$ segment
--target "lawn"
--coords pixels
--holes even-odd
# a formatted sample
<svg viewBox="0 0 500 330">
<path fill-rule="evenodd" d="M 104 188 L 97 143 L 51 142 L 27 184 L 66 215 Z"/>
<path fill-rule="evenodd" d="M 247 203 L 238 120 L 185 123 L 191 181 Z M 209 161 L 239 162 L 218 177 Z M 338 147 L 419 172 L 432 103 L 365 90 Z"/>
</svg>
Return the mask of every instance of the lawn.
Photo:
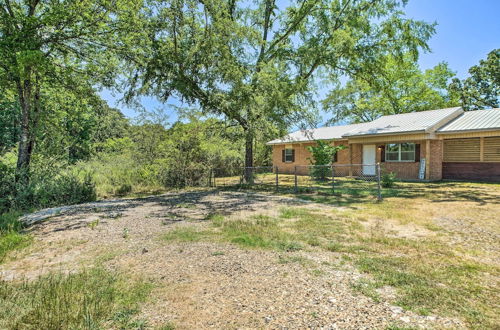
<svg viewBox="0 0 500 330">
<path fill-rule="evenodd" d="M 384 200 L 378 203 L 372 195 L 353 194 L 346 191 L 333 194 L 278 192 L 271 190 L 213 189 L 179 192 L 146 198 L 122 200 L 82 207 L 66 214 L 59 214 L 32 229 L 28 235 L 14 227 L 13 216 L 4 219 L 4 232 L 13 235 L 4 249 L 0 274 L 10 274 L 15 279 L 0 282 L 0 302 L 14 306 L 20 313 L 0 312 L 0 325 L 17 327 L 42 322 L 49 327 L 56 322 L 73 327 L 85 327 L 88 322 L 104 327 L 133 328 L 276 327 L 322 327 L 334 324 L 340 327 L 352 327 L 355 319 L 361 325 L 377 328 L 419 327 L 493 329 L 499 326 L 500 230 L 500 184 L 444 182 L 440 183 L 397 183 L 393 189 L 383 189 Z M 47 316 L 41 314 L 42 303 L 49 303 Z"/>
<path fill-rule="evenodd" d="M 343 260 L 356 266 L 359 271 L 370 276 L 354 284 L 354 288 L 378 301 L 384 299 L 384 289 L 395 288 L 396 296 L 391 300 L 394 304 L 423 315 L 438 314 L 463 318 L 471 328 L 495 328 L 500 322 L 498 311 L 500 267 L 498 263 L 498 235 L 500 231 L 500 185 L 450 182 L 427 184 L 399 183 L 392 189 L 384 189 L 384 203 L 374 203 L 368 196 L 363 199 L 346 194 L 324 195 L 310 194 L 298 196 L 316 202 L 338 205 L 343 208 L 331 212 L 315 209 L 281 207 L 278 215 L 269 215 L 265 212 L 237 218 L 217 215 L 211 217 L 212 226 L 202 231 L 189 227 L 172 231 L 165 235 L 164 239 L 190 242 L 204 240 L 227 241 L 244 248 L 257 248 L 288 252 L 323 250 L 337 253 Z"/>
</svg>

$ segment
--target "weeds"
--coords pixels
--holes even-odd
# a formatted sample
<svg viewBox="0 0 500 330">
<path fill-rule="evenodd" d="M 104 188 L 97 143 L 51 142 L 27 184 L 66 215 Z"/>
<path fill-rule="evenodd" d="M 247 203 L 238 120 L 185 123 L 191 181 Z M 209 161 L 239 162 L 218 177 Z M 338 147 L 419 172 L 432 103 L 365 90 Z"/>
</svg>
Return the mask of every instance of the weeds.
<svg viewBox="0 0 500 330">
<path fill-rule="evenodd" d="M 23 281 L 19 283 L 0 281 L 0 305 L 6 307 L 0 309 L 0 328 L 19 329 L 38 329 L 85 328 L 90 329 L 114 327 L 119 328 L 125 328 L 134 322 L 133 318 L 138 310 L 139 303 L 145 300 L 152 286 L 142 282 L 130 282 L 120 275 L 113 274 L 100 268 L 97 268 L 74 274 L 50 274 L 33 281 Z"/>
<path fill-rule="evenodd" d="M 177 228 L 172 230 L 168 232 L 164 235 L 162 237 L 163 240 L 168 241 L 191 242 L 196 242 L 209 237 L 210 233 L 203 231 L 199 231 L 191 227 L 185 227 L 183 228 Z"/>
<path fill-rule="evenodd" d="M 0 215 L 0 264 L 5 261 L 8 253 L 13 250 L 22 248 L 27 246 L 31 242 L 31 237 L 25 234 L 21 233 L 22 226 L 18 219 L 21 213 L 17 212 L 11 212 Z"/>
<path fill-rule="evenodd" d="M 92 230 L 94 230 L 99 224 L 100 220 L 98 219 L 95 220 L 90 222 L 86 225 Z"/>
</svg>

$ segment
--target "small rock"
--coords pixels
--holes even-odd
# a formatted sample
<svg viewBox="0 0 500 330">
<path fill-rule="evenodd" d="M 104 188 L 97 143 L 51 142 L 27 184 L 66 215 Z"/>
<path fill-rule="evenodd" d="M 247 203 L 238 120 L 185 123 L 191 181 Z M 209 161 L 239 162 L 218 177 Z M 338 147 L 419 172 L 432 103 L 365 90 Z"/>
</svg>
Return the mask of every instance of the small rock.
<svg viewBox="0 0 500 330">
<path fill-rule="evenodd" d="M 392 306 L 390 307 L 392 312 L 396 314 L 399 314 L 403 312 L 403 309 L 400 307 L 396 306 Z"/>
<path fill-rule="evenodd" d="M 400 320 L 406 323 L 409 323 L 410 322 L 410 318 L 406 316 L 402 316 L 404 317 L 400 317 Z"/>
</svg>

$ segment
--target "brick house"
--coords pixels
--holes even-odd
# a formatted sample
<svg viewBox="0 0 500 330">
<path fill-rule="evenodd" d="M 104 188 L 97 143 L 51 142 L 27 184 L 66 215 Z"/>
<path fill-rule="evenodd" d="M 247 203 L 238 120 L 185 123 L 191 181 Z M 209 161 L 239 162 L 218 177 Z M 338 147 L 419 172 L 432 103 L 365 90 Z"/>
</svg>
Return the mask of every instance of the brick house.
<svg viewBox="0 0 500 330">
<path fill-rule="evenodd" d="M 315 144 L 314 140 L 326 140 L 335 145 L 344 145 L 346 149 L 339 151 L 334 160 L 335 165 L 354 164 L 346 167 L 339 166 L 338 170 L 345 170 L 341 175 L 353 175 L 353 172 L 360 172 L 364 175 L 375 175 L 375 163 L 380 163 L 383 172 L 394 172 L 399 179 L 434 181 L 444 179 L 453 179 L 495 181 L 500 181 L 500 109 L 481 110 L 465 112 L 459 107 L 386 116 L 367 123 L 302 130 L 290 134 L 282 138 L 268 142 L 273 148 L 273 165 L 278 166 L 280 172 L 306 174 L 311 155 L 307 147 Z M 362 165 L 357 168 L 353 165 Z"/>
</svg>

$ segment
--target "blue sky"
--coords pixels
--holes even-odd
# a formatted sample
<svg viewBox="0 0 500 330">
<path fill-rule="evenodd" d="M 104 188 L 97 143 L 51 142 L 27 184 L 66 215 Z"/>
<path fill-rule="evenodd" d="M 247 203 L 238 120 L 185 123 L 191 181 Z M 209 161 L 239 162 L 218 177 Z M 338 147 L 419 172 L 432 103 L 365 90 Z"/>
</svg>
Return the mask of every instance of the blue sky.
<svg viewBox="0 0 500 330">
<path fill-rule="evenodd" d="M 456 72 L 458 77 L 463 78 L 467 76 L 467 72 L 470 67 L 476 64 L 492 50 L 500 47 L 500 20 L 498 16 L 500 12 L 500 0 L 410 0 L 405 10 L 408 17 L 429 22 L 437 22 L 436 33 L 429 42 L 432 52 L 421 55 L 419 62 L 423 70 L 430 68 L 442 61 L 448 62 L 451 69 Z M 133 117 L 137 115 L 135 111 L 117 103 L 121 95 L 112 95 L 107 90 L 101 95 L 112 106 L 119 108 L 127 117 Z M 146 110 L 164 108 L 171 121 L 175 121 L 177 116 L 174 110 L 159 103 L 152 98 L 144 98 L 141 103 Z M 178 101 L 172 99 L 171 104 L 179 105 Z"/>
</svg>

